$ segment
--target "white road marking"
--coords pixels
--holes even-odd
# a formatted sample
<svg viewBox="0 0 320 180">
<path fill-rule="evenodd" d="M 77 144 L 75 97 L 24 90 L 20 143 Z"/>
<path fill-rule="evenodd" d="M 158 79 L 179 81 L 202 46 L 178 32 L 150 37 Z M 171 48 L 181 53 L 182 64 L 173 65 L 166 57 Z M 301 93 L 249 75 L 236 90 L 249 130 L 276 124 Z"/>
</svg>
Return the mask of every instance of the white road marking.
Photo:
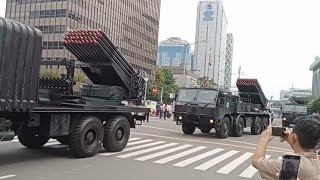
<svg viewBox="0 0 320 180">
<path fill-rule="evenodd" d="M 242 177 L 247 178 L 251 178 L 259 171 L 251 165 L 238 176 Z M 264 158 L 268 159 L 272 156 L 270 155 L 266 155 L 266 157 Z"/>
<path fill-rule="evenodd" d="M 175 152 L 180 150 L 185 149 L 192 146 L 193 145 L 186 144 L 188 145 L 184 145 L 174 148 L 170 149 L 160 152 L 152 154 L 145 156 L 135 159 L 136 160 L 140 161 L 144 161 L 152 159 L 158 157 Z"/>
<path fill-rule="evenodd" d="M 254 153 L 250 153 L 248 152 L 244 154 L 231 162 L 223 167 L 217 171 L 217 173 L 224 174 L 228 174 L 244 162 L 250 158 L 253 154 Z"/>
<path fill-rule="evenodd" d="M 173 140 L 177 140 L 193 142 L 203 143 L 208 144 L 212 144 L 224 146 L 227 146 L 241 148 L 254 150 L 257 148 L 255 147 L 251 147 L 239 145 L 224 143 L 213 142 L 209 141 L 195 140 L 190 139 L 178 138 L 166 136 L 150 134 L 142 133 L 132 132 L 132 134 L 135 134 L 145 136 L 156 137 L 168 139 Z M 284 150 L 267 149 L 267 151 L 273 152 L 284 153 L 292 152 L 292 150 L 288 150 L 282 149 Z"/>
<path fill-rule="evenodd" d="M 45 147 L 59 145 L 61 145 L 61 143 L 56 141 L 57 142 L 50 142 L 45 144 Z"/>
<path fill-rule="evenodd" d="M 1 176 L 0 179 L 1 180 L 9 178 L 16 177 L 16 175 L 7 175 L 5 176 Z"/>
<path fill-rule="evenodd" d="M 170 147 L 179 144 L 177 143 L 170 143 L 168 144 L 167 144 L 159 146 L 154 147 L 147 149 L 142 150 L 134 152 L 133 152 L 126 154 L 118 156 L 116 157 L 121 158 L 128 158 L 134 156 L 135 156 L 146 153 L 151 152 L 162 149 Z"/>
<path fill-rule="evenodd" d="M 207 147 L 201 146 L 195 148 L 179 153 L 165 158 L 155 161 L 154 163 L 160 164 L 164 164 L 177 159 L 193 153 L 197 152 L 206 148 Z"/>
<path fill-rule="evenodd" d="M 237 143 L 247 145 L 253 146 L 252 148 L 250 147 L 248 148 L 255 149 L 257 144 L 245 142 L 235 140 L 225 139 L 222 141 L 228 141 Z M 162 128 L 151 126 L 142 126 L 145 127 L 155 129 L 166 131 L 173 132 L 177 132 L 181 133 L 181 131 L 174 130 L 170 129 Z M 268 146 L 268 149 L 278 150 L 287 152 L 291 152 L 291 150 L 287 149 L 280 148 L 276 147 Z M 233 145 L 236 146 L 242 146 L 240 145 Z M 138 134 L 140 133 L 135 133 Z M 275 152 L 277 152 L 276 150 Z"/>
<path fill-rule="evenodd" d="M 212 150 L 199 155 L 185 160 L 177 163 L 173 165 L 179 167 L 184 167 L 188 165 L 203 159 L 213 155 L 220 152 L 224 150 L 224 149 L 217 148 L 217 149 Z"/>
<path fill-rule="evenodd" d="M 230 151 L 215 158 L 202 164 L 201 165 L 194 168 L 195 169 L 199 170 L 203 170 L 203 171 L 208 169 L 221 162 L 234 155 L 238 153 L 240 151 L 236 151 L 232 150 L 233 151 Z"/>
<path fill-rule="evenodd" d="M 129 146 L 141 144 L 151 142 L 154 140 L 147 139 L 145 140 L 138 141 L 130 142 L 126 145 Z"/>
<path fill-rule="evenodd" d="M 151 143 L 138 146 L 130 147 L 131 148 L 126 148 L 122 151 L 121 152 L 107 153 L 102 153 L 98 155 L 106 156 L 110 156 L 112 155 L 121 153 L 134 150 L 139 149 L 140 149 L 153 146 L 160 144 L 166 143 L 163 141 L 158 141 L 156 142 Z"/>
<path fill-rule="evenodd" d="M 128 140 L 129 142 L 139 140 L 142 138 L 131 138 Z"/>
</svg>

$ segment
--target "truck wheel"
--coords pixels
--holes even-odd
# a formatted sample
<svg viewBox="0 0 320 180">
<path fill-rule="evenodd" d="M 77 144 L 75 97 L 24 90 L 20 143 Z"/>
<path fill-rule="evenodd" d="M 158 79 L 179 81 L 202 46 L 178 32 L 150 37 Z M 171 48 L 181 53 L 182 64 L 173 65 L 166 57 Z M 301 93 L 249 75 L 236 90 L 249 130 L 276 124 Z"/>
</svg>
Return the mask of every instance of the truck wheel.
<svg viewBox="0 0 320 180">
<path fill-rule="evenodd" d="M 48 142 L 49 138 L 49 137 L 44 136 L 39 133 L 39 128 L 29 127 L 26 126 L 28 125 L 24 125 L 18 134 L 18 136 L 19 142 L 26 147 L 32 149 L 37 149 L 41 148 Z"/>
<path fill-rule="evenodd" d="M 200 129 L 202 133 L 210 133 L 210 132 L 212 128 L 208 127 L 204 128 L 202 128 Z"/>
<path fill-rule="evenodd" d="M 93 116 L 80 116 L 80 117 L 75 123 L 75 125 L 70 134 L 70 143 L 69 145 L 71 150 L 74 154 L 77 157 L 82 158 L 94 156 L 100 149 L 101 145 L 101 141 L 103 140 L 103 127 L 102 123 L 97 117 Z"/>
<path fill-rule="evenodd" d="M 232 135 L 235 137 L 241 137 L 243 135 L 244 129 L 244 121 L 243 117 L 239 117 L 237 124 L 234 126 L 233 125 L 232 131 Z"/>
<path fill-rule="evenodd" d="M 182 125 L 182 129 L 184 133 L 185 134 L 189 135 L 194 133 L 195 129 L 195 126 L 191 124 L 188 124 L 183 122 Z"/>
<path fill-rule="evenodd" d="M 261 133 L 262 132 L 261 129 L 261 119 L 260 117 L 256 117 L 256 119 L 254 119 L 251 125 L 251 134 L 253 135 L 257 135 Z"/>
<path fill-rule="evenodd" d="M 103 145 L 106 150 L 110 152 L 119 152 L 123 150 L 126 146 L 128 142 L 130 134 L 130 126 L 129 122 L 127 118 L 123 116 L 116 116 L 114 117 L 113 117 L 108 121 L 104 124 L 104 136 Z"/>
<path fill-rule="evenodd" d="M 60 136 L 62 137 L 57 137 L 56 140 L 62 144 L 65 145 L 69 145 L 69 136 Z"/>
<path fill-rule="evenodd" d="M 219 126 L 216 130 L 217 137 L 220 138 L 227 138 L 229 136 L 230 132 L 230 121 L 228 117 L 224 117 Z"/>
<path fill-rule="evenodd" d="M 261 132 L 262 132 L 267 129 L 269 122 L 268 118 L 264 117 L 262 117 L 261 120 L 261 124 L 262 128 Z"/>
</svg>

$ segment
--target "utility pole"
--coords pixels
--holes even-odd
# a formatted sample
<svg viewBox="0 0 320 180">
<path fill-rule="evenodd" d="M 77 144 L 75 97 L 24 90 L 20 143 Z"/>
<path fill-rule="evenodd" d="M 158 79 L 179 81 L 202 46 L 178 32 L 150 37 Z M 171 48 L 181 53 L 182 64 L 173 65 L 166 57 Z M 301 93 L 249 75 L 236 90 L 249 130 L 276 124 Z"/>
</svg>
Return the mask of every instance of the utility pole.
<svg viewBox="0 0 320 180">
<path fill-rule="evenodd" d="M 161 94 L 161 102 L 163 102 L 163 87 L 162 85 Z"/>
</svg>

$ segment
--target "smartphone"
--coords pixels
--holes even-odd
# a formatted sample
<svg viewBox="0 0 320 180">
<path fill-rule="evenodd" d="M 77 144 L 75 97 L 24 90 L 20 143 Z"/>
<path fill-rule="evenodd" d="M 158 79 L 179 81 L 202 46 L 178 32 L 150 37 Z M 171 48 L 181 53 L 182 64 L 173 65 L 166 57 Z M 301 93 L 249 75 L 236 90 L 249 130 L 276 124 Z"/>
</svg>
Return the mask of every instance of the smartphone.
<svg viewBox="0 0 320 180">
<path fill-rule="evenodd" d="M 299 166 L 300 162 L 300 156 L 292 155 L 284 155 L 283 158 L 282 171 L 281 169 L 280 176 L 279 180 L 296 180 L 298 175 Z"/>
<path fill-rule="evenodd" d="M 286 131 L 286 128 L 284 127 L 272 127 L 272 136 L 283 136 L 285 131 Z"/>
</svg>

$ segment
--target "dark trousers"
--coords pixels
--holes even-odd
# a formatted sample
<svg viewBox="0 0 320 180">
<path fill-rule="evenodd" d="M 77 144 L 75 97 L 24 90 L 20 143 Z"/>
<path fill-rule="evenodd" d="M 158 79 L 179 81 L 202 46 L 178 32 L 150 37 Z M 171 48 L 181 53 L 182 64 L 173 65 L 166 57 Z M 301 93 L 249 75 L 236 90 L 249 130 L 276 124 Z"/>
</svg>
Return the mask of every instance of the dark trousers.
<svg viewBox="0 0 320 180">
<path fill-rule="evenodd" d="M 161 120 L 162 116 L 163 111 L 161 109 L 159 112 L 159 117 Z"/>
<path fill-rule="evenodd" d="M 163 112 L 164 118 L 165 120 L 167 116 L 167 111 L 165 111 Z"/>
</svg>

